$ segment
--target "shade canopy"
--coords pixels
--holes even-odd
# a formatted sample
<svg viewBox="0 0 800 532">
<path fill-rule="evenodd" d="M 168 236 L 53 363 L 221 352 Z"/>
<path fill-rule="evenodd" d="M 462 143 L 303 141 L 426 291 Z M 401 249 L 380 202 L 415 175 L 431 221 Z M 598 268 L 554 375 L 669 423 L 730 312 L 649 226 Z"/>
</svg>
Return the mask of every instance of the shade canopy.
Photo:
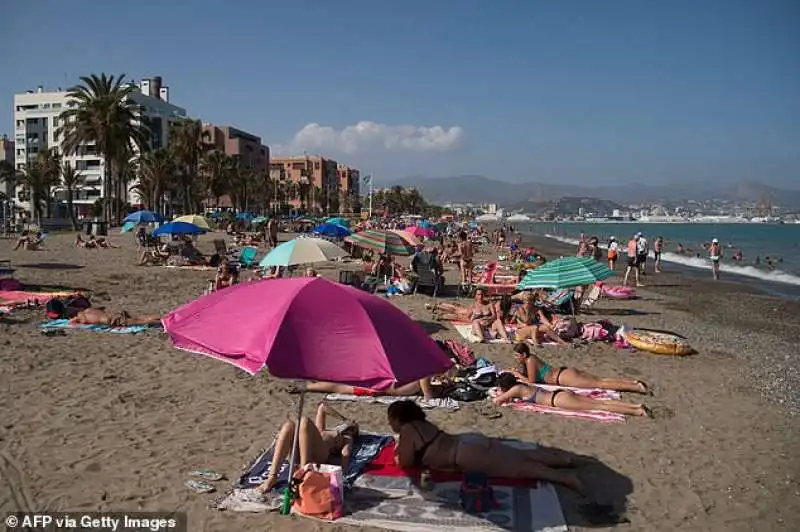
<svg viewBox="0 0 800 532">
<path fill-rule="evenodd" d="M 335 238 L 343 238 L 350 235 L 351 231 L 347 228 L 341 225 L 330 223 L 325 223 L 316 226 L 312 229 L 312 233 L 318 234 Z"/>
<path fill-rule="evenodd" d="M 157 237 L 168 234 L 191 235 L 206 233 L 206 230 L 194 224 L 178 221 L 173 221 L 159 227 L 152 232 L 152 235 Z"/>
<path fill-rule="evenodd" d="M 363 291 L 316 277 L 277 279 L 236 285 L 204 296 L 169 313 L 162 322 L 176 347 L 222 360 L 253 374 L 266 367 L 273 376 L 281 378 L 332 382 L 380 390 L 405 384 L 446 371 L 453 363 L 420 325 L 388 301 Z"/>
<path fill-rule="evenodd" d="M 606 265 L 596 261 L 590 257 L 564 257 L 547 263 L 529 271 L 516 288 L 520 290 L 538 288 L 563 289 L 592 284 L 610 277 L 615 274 Z"/>
<path fill-rule="evenodd" d="M 125 217 L 122 222 L 126 223 L 131 222 L 136 224 L 143 223 L 148 223 L 161 222 L 164 218 L 159 214 L 155 212 L 147 210 L 141 210 L 132 213 Z"/>
<path fill-rule="evenodd" d="M 297 265 L 311 264 L 328 261 L 347 256 L 345 251 L 333 243 L 319 238 L 296 238 L 296 239 L 280 244 L 262 259 L 258 266 L 264 267 L 275 266 L 281 266 L 285 267 Z"/>
<path fill-rule="evenodd" d="M 418 238 L 431 238 L 435 236 L 435 231 L 428 227 L 414 226 L 407 229 L 405 231 L 411 234 Z"/>
<path fill-rule="evenodd" d="M 174 222 L 183 222 L 195 225 L 201 228 L 207 230 L 211 230 L 207 220 L 204 216 L 196 215 L 186 215 L 175 218 Z"/>
<path fill-rule="evenodd" d="M 416 236 L 404 230 L 391 230 L 391 232 L 397 235 L 403 239 L 408 245 L 416 247 L 417 246 L 422 245 L 422 241 Z"/>
<path fill-rule="evenodd" d="M 407 243 L 398 235 L 390 231 L 372 230 L 359 231 L 345 238 L 345 241 L 349 242 L 357 246 L 383 254 L 388 254 L 400 256 L 409 256 L 413 254 L 415 250 L 413 246 Z"/>
<path fill-rule="evenodd" d="M 333 217 L 328 219 L 324 222 L 327 224 L 331 224 L 338 225 L 347 228 L 351 227 L 350 226 L 350 221 L 343 217 Z"/>
<path fill-rule="evenodd" d="M 529 221 L 532 219 L 528 216 L 523 214 L 515 214 L 506 219 L 508 220 L 506 221 L 513 222 L 522 222 Z"/>
</svg>

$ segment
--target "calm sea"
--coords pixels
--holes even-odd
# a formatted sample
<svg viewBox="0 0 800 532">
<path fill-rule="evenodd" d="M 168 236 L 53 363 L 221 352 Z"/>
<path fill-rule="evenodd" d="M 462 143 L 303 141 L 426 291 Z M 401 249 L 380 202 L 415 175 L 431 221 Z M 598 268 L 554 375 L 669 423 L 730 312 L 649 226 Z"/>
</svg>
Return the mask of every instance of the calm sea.
<svg viewBox="0 0 800 532">
<path fill-rule="evenodd" d="M 538 222 L 513 224 L 516 230 L 551 237 L 567 243 L 577 244 L 580 234 L 598 237 L 604 246 L 610 236 L 614 236 L 624 244 L 635 232 L 641 232 L 649 239 L 650 247 L 657 236 L 662 236 L 666 242 L 663 260 L 698 269 L 710 269 L 710 263 L 702 245 L 717 237 L 726 249 L 723 270 L 761 283 L 769 291 L 796 298 L 800 295 L 800 224 L 703 224 L 607 223 Z M 737 264 L 730 260 L 736 248 L 743 252 L 743 260 Z M 679 242 L 689 251 L 682 255 L 675 253 Z M 772 268 L 767 263 L 767 256 L 772 260 Z"/>
</svg>

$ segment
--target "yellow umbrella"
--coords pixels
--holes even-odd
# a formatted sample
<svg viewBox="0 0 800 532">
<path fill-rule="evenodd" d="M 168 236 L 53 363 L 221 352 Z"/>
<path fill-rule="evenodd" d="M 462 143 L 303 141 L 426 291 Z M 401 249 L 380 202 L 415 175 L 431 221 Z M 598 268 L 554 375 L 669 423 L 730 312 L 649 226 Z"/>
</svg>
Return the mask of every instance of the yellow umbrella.
<svg viewBox="0 0 800 532">
<path fill-rule="evenodd" d="M 197 215 L 185 215 L 175 219 L 174 221 L 184 222 L 188 223 L 193 224 L 203 229 L 212 230 L 208 223 L 205 217 Z"/>
</svg>

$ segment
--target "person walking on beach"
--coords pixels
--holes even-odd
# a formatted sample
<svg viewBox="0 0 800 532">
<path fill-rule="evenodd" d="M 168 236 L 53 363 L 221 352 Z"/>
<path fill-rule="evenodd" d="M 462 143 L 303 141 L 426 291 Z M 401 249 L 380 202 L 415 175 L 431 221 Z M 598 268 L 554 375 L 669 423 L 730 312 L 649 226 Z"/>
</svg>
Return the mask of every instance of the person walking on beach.
<svg viewBox="0 0 800 532">
<path fill-rule="evenodd" d="M 648 241 L 641 232 L 637 234 L 637 264 L 641 274 L 646 276 L 646 265 L 647 257 L 649 252 L 649 248 Z"/>
<path fill-rule="evenodd" d="M 471 242 L 468 238 L 467 232 L 462 230 L 459 234 L 458 252 L 460 257 L 460 266 L 461 280 L 462 284 L 472 284 L 472 274 L 474 250 Z"/>
<path fill-rule="evenodd" d="M 721 247 L 717 238 L 714 238 L 708 248 L 709 255 L 712 265 L 712 273 L 714 280 L 719 280 L 720 265 L 720 261 L 723 255 L 723 251 Z"/>
<path fill-rule="evenodd" d="M 661 256 L 663 248 L 664 240 L 662 236 L 658 236 L 654 242 L 654 273 L 661 273 L 660 267 L 661 263 Z"/>
<path fill-rule="evenodd" d="M 267 230 L 267 235 L 269 246 L 273 248 L 277 247 L 278 243 L 278 224 L 276 218 L 273 216 L 268 220 L 266 228 Z"/>
<path fill-rule="evenodd" d="M 623 286 L 627 286 L 629 276 L 632 270 L 634 273 L 636 285 L 639 287 L 644 286 L 640 283 L 639 270 L 637 241 L 640 237 L 635 234 L 628 243 L 626 250 L 628 259 L 627 260 L 627 265 L 623 283 Z"/>
<path fill-rule="evenodd" d="M 607 256 L 609 269 L 614 270 L 618 256 L 619 250 L 619 244 L 615 237 L 611 236 L 608 245 L 608 251 Z"/>
</svg>

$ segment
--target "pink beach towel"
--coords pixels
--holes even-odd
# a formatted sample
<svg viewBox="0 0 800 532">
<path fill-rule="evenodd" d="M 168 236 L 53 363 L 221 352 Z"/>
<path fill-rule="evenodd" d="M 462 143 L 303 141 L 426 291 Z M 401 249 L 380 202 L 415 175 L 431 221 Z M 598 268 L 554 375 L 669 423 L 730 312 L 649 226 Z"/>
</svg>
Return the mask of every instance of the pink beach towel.
<svg viewBox="0 0 800 532">
<path fill-rule="evenodd" d="M 504 405 L 515 410 L 548 414 L 585 419 L 590 419 L 603 422 L 614 423 L 621 423 L 626 421 L 625 415 L 597 410 L 587 411 L 575 411 L 526 402 L 514 402 L 510 404 Z M 592 389 L 583 389 L 545 385 L 536 385 L 537 387 L 548 391 L 552 391 L 560 389 L 567 390 L 582 396 L 600 400 L 618 399 L 622 396 L 617 392 L 608 390 Z M 490 397 L 496 397 L 499 393 L 499 389 L 493 388 L 489 393 Z"/>
</svg>

